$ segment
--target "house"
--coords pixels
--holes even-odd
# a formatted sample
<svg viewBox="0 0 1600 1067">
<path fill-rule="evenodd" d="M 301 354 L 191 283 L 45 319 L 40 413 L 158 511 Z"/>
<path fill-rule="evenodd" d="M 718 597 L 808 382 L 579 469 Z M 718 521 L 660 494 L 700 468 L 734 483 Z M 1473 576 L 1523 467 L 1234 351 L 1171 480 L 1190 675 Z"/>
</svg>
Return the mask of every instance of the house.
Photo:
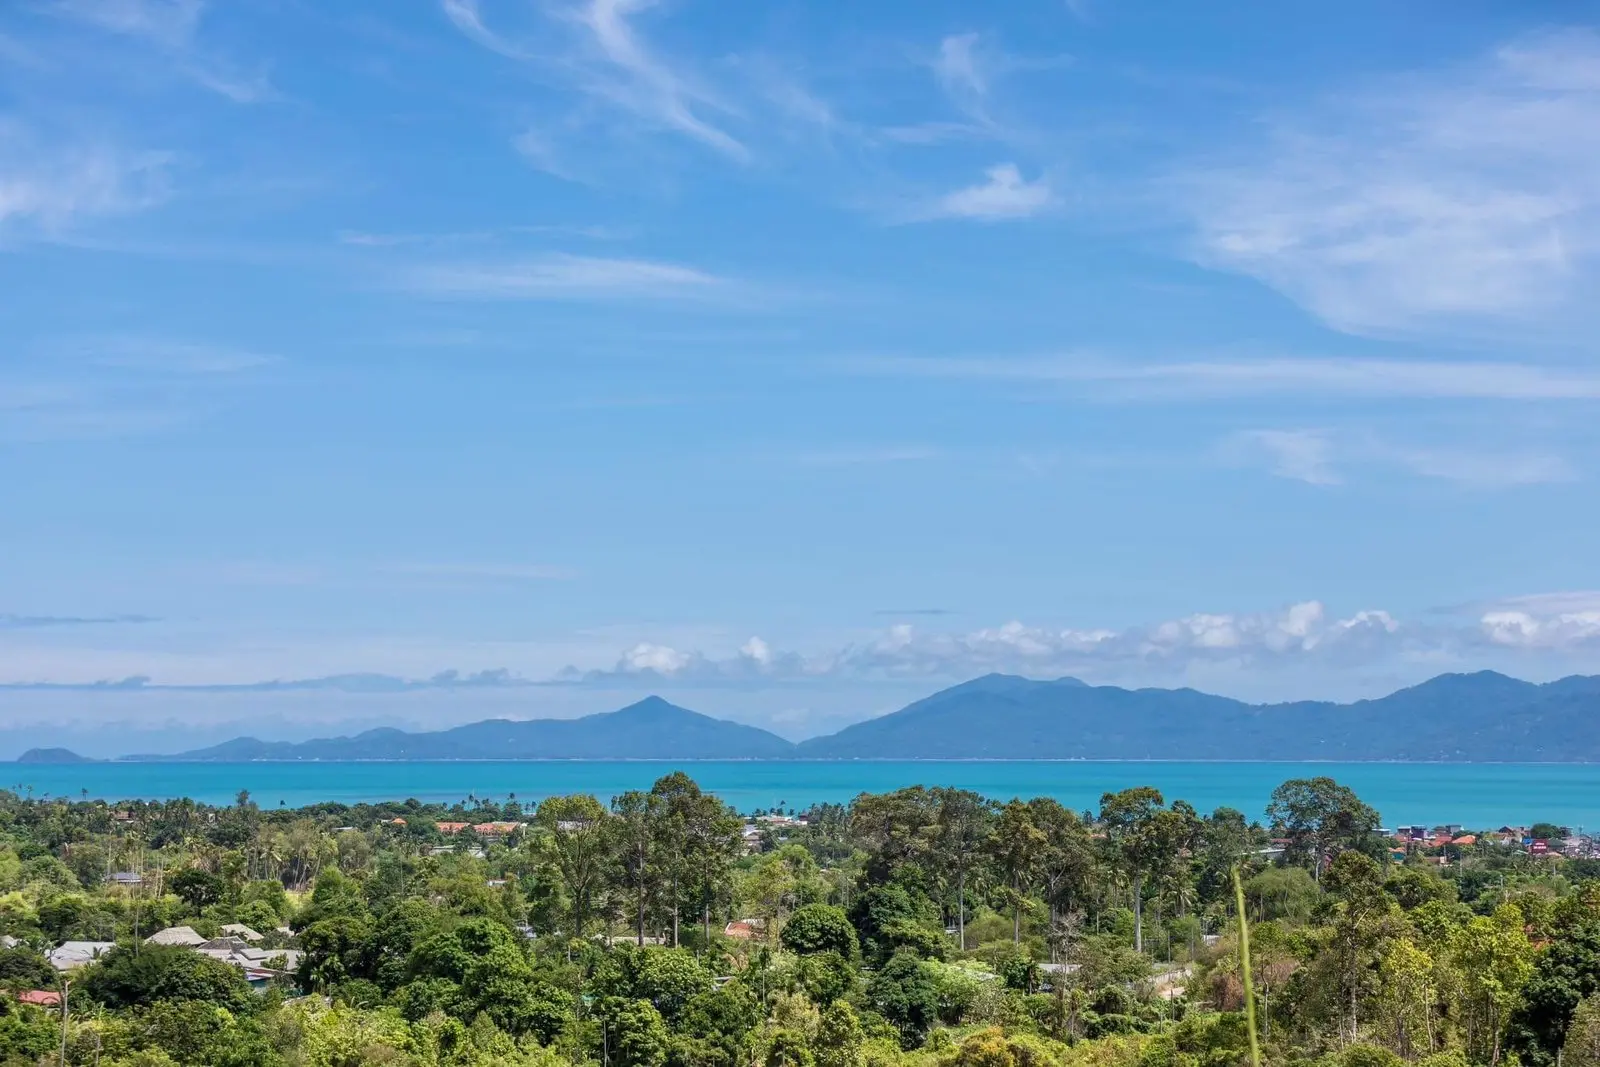
<svg viewBox="0 0 1600 1067">
<path fill-rule="evenodd" d="M 752 940 L 761 937 L 764 931 L 765 923 L 761 918 L 748 918 L 727 922 L 723 932 L 726 937 L 738 940 Z"/>
<path fill-rule="evenodd" d="M 69 940 L 50 950 L 46 955 L 46 959 L 56 970 L 66 972 L 86 965 L 97 959 L 103 954 L 115 947 L 115 942 L 105 941 L 85 941 Z"/>
<path fill-rule="evenodd" d="M 471 829 L 480 837 L 489 840 L 498 840 L 508 836 L 522 828 L 523 824 L 518 822 L 499 821 L 474 824 Z"/>
<path fill-rule="evenodd" d="M 253 943 L 263 940 L 263 935 L 242 923 L 231 923 L 222 925 L 220 930 L 223 935 L 238 938 L 246 942 Z"/>
<path fill-rule="evenodd" d="M 143 878 L 139 873 L 130 871 L 120 871 L 109 874 L 106 878 L 107 884 L 125 888 L 137 888 L 143 885 Z"/>
<path fill-rule="evenodd" d="M 1471 834 L 1464 834 L 1455 838 L 1451 843 L 1457 846 L 1466 847 L 1475 846 L 1478 842 L 1478 836 Z"/>
<path fill-rule="evenodd" d="M 194 947 L 197 952 L 245 971 L 248 976 L 251 971 L 264 972 L 267 978 L 284 976 L 297 968 L 303 955 L 300 950 L 280 949 L 264 949 L 249 945 L 237 937 L 218 937 Z"/>
<path fill-rule="evenodd" d="M 28 1004 L 48 1008 L 58 1008 L 62 1002 L 60 992 L 48 990 L 28 990 L 17 993 L 16 998 L 19 1003 Z"/>
<path fill-rule="evenodd" d="M 393 826 L 404 827 L 407 825 L 407 820 L 402 817 L 396 817 L 386 820 L 380 820 L 380 824 Z"/>
<path fill-rule="evenodd" d="M 470 824 L 463 822 L 446 821 L 437 823 L 437 828 L 441 833 L 451 835 L 456 834 L 468 828 Z"/>
<path fill-rule="evenodd" d="M 177 926 L 161 930 L 145 939 L 145 944 L 191 947 L 197 947 L 206 943 L 207 939 L 189 926 Z"/>
<path fill-rule="evenodd" d="M 1043 962 L 1036 965 L 1039 976 L 1040 991 L 1054 991 L 1054 982 L 1064 980 L 1079 970 L 1082 965 L 1075 963 L 1061 963 Z"/>
</svg>

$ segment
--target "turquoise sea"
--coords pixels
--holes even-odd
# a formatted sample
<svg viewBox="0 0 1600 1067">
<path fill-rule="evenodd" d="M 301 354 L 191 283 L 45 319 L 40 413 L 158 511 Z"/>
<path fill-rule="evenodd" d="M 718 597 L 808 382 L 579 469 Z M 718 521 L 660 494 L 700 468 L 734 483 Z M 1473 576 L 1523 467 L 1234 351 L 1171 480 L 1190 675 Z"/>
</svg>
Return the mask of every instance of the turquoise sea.
<svg viewBox="0 0 1600 1067">
<path fill-rule="evenodd" d="M 1097 806 L 1102 792 L 1153 784 L 1170 799 L 1185 799 L 1204 812 L 1224 804 L 1259 816 L 1275 786 L 1290 778 L 1327 774 L 1350 786 L 1380 811 L 1386 825 L 1451 822 L 1477 827 L 1542 820 L 1600 827 L 1600 765 L 1541 764 L 1039 761 L 690 761 L 684 762 L 450 761 L 400 762 L 101 763 L 74 765 L 0 764 L 0 786 L 23 794 L 113 799 L 189 797 L 208 803 L 229 803 L 243 788 L 263 807 L 405 799 L 449 802 L 473 796 L 503 799 L 513 793 L 523 804 L 554 794 L 585 792 L 605 799 L 630 789 L 645 788 L 663 774 L 680 768 L 743 812 L 780 805 L 801 809 L 815 802 L 846 802 L 862 791 L 879 792 L 919 783 L 967 788 L 995 798 L 1052 796 L 1078 810 Z"/>
</svg>

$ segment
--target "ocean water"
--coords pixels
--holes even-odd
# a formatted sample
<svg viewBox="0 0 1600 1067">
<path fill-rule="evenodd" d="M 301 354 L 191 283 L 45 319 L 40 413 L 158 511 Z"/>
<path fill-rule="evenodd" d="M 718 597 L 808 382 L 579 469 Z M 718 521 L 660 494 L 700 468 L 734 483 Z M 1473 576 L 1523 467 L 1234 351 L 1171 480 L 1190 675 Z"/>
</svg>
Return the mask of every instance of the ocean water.
<svg viewBox="0 0 1600 1067">
<path fill-rule="evenodd" d="M 845 803 L 860 792 L 881 792 L 916 784 L 962 787 L 996 798 L 1052 796 L 1076 810 L 1096 807 L 1102 793 L 1145 784 L 1159 788 L 1169 800 L 1185 799 L 1204 813 L 1224 804 L 1259 817 L 1275 787 L 1287 779 L 1326 774 L 1351 787 L 1382 814 L 1385 825 L 1453 822 L 1476 827 L 1543 820 L 1600 828 L 1600 764 L 1522 764 L 1067 761 L 442 761 L 396 762 L 101 763 L 74 765 L 0 764 L 0 787 L 26 795 L 115 799 L 189 797 L 206 803 L 229 803 L 244 789 L 263 807 L 407 799 L 450 802 L 473 796 L 503 799 L 512 794 L 524 804 L 555 794 L 591 793 L 605 800 L 629 789 L 643 789 L 664 774 L 681 769 L 743 812 L 780 805 L 800 809 L 816 802 Z"/>
</svg>

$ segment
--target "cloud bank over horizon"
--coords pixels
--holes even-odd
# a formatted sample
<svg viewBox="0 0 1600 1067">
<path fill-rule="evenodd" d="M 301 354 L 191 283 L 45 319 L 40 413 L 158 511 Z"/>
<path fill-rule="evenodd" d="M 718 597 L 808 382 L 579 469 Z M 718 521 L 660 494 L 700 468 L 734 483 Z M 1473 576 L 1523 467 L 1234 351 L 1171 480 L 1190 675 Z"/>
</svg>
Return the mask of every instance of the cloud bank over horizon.
<svg viewBox="0 0 1600 1067">
<path fill-rule="evenodd" d="M 276 677 L 197 677 L 181 668 L 111 677 L 94 675 L 95 647 L 81 644 L 74 658 L 76 677 L 29 676 L 27 656 L 0 646 L 0 692 L 311 692 L 387 694 L 554 688 L 783 688 L 861 683 L 949 683 L 988 673 L 1012 673 L 1035 677 L 1078 676 L 1095 683 L 1163 685 L 1207 676 L 1226 689 L 1257 691 L 1304 689 L 1302 678 L 1326 671 L 1398 668 L 1405 672 L 1518 668 L 1541 675 L 1565 668 L 1575 672 L 1600 664 L 1600 590 L 1521 596 L 1442 609 L 1405 621 L 1384 610 L 1370 609 L 1339 615 L 1313 599 L 1271 613 L 1200 613 L 1128 628 L 1047 627 L 1016 621 L 964 631 L 901 620 L 866 632 L 844 645 L 819 649 L 787 648 L 756 634 L 732 645 L 727 637 L 698 648 L 649 639 L 631 643 L 606 663 L 597 645 L 589 664 L 569 663 L 540 673 L 525 666 L 446 667 L 424 673 L 400 674 L 358 666 L 344 672 Z M 157 620 L 132 615 L 103 618 L 50 617 L 49 629 L 116 622 L 154 624 Z M 539 648 L 536 643 L 515 650 L 524 661 Z M 427 654 L 425 643 L 409 650 L 417 659 Z M 249 670 L 246 659 L 232 670 Z"/>
</svg>

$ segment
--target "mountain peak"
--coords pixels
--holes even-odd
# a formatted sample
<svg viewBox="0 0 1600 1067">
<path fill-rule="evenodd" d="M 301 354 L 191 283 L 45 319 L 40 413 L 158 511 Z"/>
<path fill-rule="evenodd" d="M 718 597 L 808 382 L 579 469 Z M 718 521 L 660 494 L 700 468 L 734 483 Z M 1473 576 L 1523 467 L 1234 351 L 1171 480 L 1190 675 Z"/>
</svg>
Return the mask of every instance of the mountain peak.
<svg viewBox="0 0 1600 1067">
<path fill-rule="evenodd" d="M 672 703 L 659 695 L 653 694 L 609 714 L 611 717 L 644 718 L 654 718 L 686 716 L 699 716 L 700 714 Z"/>
</svg>

